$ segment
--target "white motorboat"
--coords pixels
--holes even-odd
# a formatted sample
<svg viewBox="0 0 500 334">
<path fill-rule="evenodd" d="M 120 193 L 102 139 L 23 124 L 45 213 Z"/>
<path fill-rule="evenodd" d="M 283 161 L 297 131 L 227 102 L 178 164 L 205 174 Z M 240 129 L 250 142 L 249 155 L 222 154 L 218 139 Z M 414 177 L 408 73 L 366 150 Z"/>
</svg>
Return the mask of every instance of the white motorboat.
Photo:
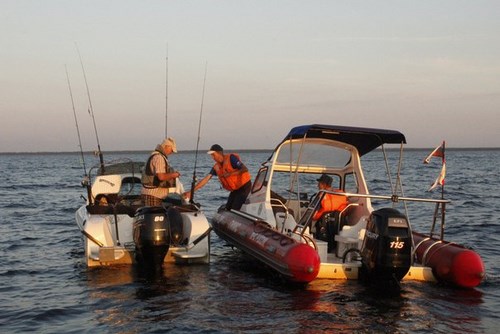
<svg viewBox="0 0 500 334">
<path fill-rule="evenodd" d="M 138 262 L 154 260 L 145 257 L 151 256 L 151 248 L 162 248 L 159 262 L 191 263 L 210 263 L 210 233 L 211 229 L 206 217 L 197 205 L 186 202 L 181 196 L 183 189 L 180 180 L 176 179 L 176 188 L 171 188 L 169 195 L 161 207 L 144 207 L 141 200 L 141 169 L 145 163 L 122 161 L 93 168 L 82 184 L 87 188 L 87 202 L 76 211 L 76 222 L 83 236 L 86 263 L 88 267 L 106 266 L 120 264 L 132 264 Z M 97 174 L 90 184 L 92 171 Z"/>
<path fill-rule="evenodd" d="M 397 178 L 392 179 L 386 154 L 386 166 L 390 187 L 388 195 L 375 195 L 370 193 L 361 166 L 361 157 L 381 146 L 385 154 L 384 144 L 399 144 L 401 152 L 406 140 L 404 135 L 398 131 L 329 125 L 306 125 L 293 128 L 258 171 L 246 202 L 240 211 L 220 209 L 211 222 L 214 231 L 222 238 L 275 270 L 292 281 L 309 282 L 316 278 L 345 279 L 361 279 L 367 281 L 398 282 L 402 279 L 445 282 L 459 287 L 474 287 L 480 283 L 484 275 L 484 266 L 480 257 L 473 250 L 443 240 L 445 208 L 449 200 L 409 198 L 403 195 L 399 167 Z M 427 236 L 412 231 L 406 208 L 407 201 L 430 205 L 430 213 L 434 212 L 433 223 Z M 319 210 L 321 201 L 326 194 L 348 197 L 348 205 L 340 211 L 326 212 L 319 219 L 313 220 L 314 214 Z M 333 181 L 333 186 L 337 191 L 320 190 L 314 199 L 308 197 L 316 192 L 317 178 L 326 173 Z M 387 201 L 386 207 L 376 210 L 372 206 L 372 199 Z M 441 222 L 441 233 L 436 233 L 435 228 Z M 395 209 L 404 205 L 404 212 Z"/>
</svg>

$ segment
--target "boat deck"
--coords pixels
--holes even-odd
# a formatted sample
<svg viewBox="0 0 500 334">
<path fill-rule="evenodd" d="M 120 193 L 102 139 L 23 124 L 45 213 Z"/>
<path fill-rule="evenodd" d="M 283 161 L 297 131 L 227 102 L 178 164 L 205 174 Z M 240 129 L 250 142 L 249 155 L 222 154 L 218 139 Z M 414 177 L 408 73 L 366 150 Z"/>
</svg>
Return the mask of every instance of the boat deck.
<svg viewBox="0 0 500 334">
<path fill-rule="evenodd" d="M 359 273 L 359 269 L 361 266 L 361 261 L 356 261 L 343 263 L 341 258 L 339 258 L 334 254 L 327 254 L 327 258 L 326 262 L 322 262 L 320 266 L 320 270 L 317 277 L 319 279 L 354 279 L 352 280 L 358 279 Z M 419 265 L 420 264 L 414 264 L 402 280 L 411 280 L 433 282 L 437 281 L 432 272 L 432 268 Z"/>
</svg>

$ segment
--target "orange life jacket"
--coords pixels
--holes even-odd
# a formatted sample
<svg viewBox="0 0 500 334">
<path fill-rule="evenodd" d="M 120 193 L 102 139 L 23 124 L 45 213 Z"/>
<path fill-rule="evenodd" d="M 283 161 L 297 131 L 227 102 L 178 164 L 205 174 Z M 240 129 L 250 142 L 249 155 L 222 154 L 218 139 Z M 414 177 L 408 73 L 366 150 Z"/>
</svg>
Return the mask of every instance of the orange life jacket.
<svg viewBox="0 0 500 334">
<path fill-rule="evenodd" d="M 240 159 L 238 154 L 231 153 L 224 155 L 224 159 L 222 164 L 216 162 L 213 167 L 224 189 L 231 191 L 237 190 L 251 180 L 250 172 L 246 171 L 242 173 L 228 176 L 222 176 L 227 173 L 231 173 L 235 171 L 239 171 L 239 169 L 233 168 L 230 161 L 230 156 L 233 155 Z"/>
<path fill-rule="evenodd" d="M 335 195 L 328 193 L 326 193 L 321 202 L 320 207 L 313 217 L 313 220 L 317 220 L 320 219 L 323 213 L 331 211 L 342 211 L 348 204 L 346 196 L 342 195 Z M 339 191 L 341 190 L 336 190 Z"/>
</svg>

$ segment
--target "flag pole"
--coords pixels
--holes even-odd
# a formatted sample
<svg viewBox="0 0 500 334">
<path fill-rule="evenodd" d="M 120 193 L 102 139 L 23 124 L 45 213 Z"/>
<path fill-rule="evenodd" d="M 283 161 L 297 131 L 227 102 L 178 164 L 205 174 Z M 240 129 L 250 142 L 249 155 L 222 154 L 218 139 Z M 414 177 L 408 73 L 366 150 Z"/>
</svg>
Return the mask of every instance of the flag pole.
<svg viewBox="0 0 500 334">
<path fill-rule="evenodd" d="M 441 232 L 440 236 L 442 242 L 444 239 L 445 221 L 446 209 L 446 205 L 445 203 L 441 203 L 442 206 L 441 211 Z M 445 140 L 443 140 L 442 147 L 443 152 L 442 155 L 442 165 L 446 164 L 445 151 Z M 444 199 L 444 191 L 445 181 L 443 180 L 441 187 L 441 199 Z"/>
<path fill-rule="evenodd" d="M 432 157 L 442 157 L 442 164 L 441 171 L 438 177 L 431 187 L 428 191 L 430 191 L 435 188 L 438 184 L 441 185 L 441 200 L 444 200 L 444 189 L 446 170 L 445 145 L 445 141 L 443 140 L 441 145 L 435 149 L 424 159 L 424 163 L 427 164 L 429 163 Z M 434 231 L 436 222 L 439 211 L 439 207 L 441 204 L 441 241 L 444 237 L 445 217 L 446 207 L 444 202 L 442 203 L 436 203 L 436 207 L 434 212 L 433 221 L 430 234 L 431 238 Z"/>
<path fill-rule="evenodd" d="M 442 165 L 446 164 L 445 151 L 445 140 L 443 140 L 442 145 Z M 441 186 L 441 199 L 444 199 L 444 188 L 445 184 L 444 179 Z"/>
</svg>

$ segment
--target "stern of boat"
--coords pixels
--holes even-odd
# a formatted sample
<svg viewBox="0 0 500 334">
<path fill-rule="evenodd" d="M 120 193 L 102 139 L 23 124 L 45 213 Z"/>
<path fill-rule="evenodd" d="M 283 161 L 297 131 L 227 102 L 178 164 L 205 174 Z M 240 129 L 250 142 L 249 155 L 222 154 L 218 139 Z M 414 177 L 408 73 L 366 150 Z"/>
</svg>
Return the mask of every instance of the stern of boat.
<svg viewBox="0 0 500 334">
<path fill-rule="evenodd" d="M 205 215 L 200 210 L 195 212 L 181 212 L 183 223 L 184 238 L 179 244 L 171 246 L 165 258 L 165 262 L 174 262 L 180 264 L 208 264 L 210 260 L 210 234 L 211 228 Z"/>
<path fill-rule="evenodd" d="M 88 267 L 94 267 L 118 264 L 129 264 L 133 263 L 134 255 L 134 250 L 130 243 L 131 234 L 129 230 L 131 225 L 131 218 L 120 215 L 117 216 L 119 228 L 122 228 L 122 241 L 118 244 L 116 240 L 115 219 L 112 215 L 97 215 L 89 214 L 84 205 L 76 213 L 76 222 L 83 236 L 86 263 Z"/>
</svg>

